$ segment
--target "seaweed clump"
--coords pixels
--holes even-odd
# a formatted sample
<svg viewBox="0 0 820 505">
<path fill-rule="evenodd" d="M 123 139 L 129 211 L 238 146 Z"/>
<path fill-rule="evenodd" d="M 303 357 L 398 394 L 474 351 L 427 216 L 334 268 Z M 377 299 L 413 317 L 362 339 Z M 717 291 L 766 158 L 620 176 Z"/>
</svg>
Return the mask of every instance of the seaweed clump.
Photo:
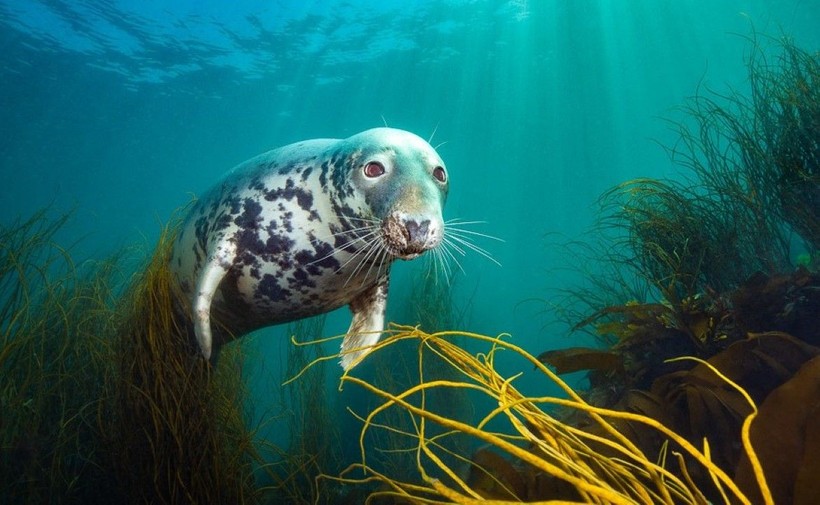
<svg viewBox="0 0 820 505">
<path fill-rule="evenodd" d="M 801 50 L 785 38 L 776 64 L 771 64 L 762 48 L 755 45 L 748 65 L 751 99 L 738 92 L 727 96 L 699 95 L 683 109 L 689 119 L 678 124 L 680 142 L 669 150 L 672 160 L 692 176 L 682 181 L 639 179 L 622 184 L 603 196 L 604 227 L 615 232 L 610 239 L 620 253 L 614 259 L 630 268 L 670 303 L 710 291 L 722 293 L 736 288 L 756 272 L 773 275 L 791 271 L 796 261 L 816 271 L 820 242 L 820 85 L 820 57 Z"/>
<path fill-rule="evenodd" d="M 650 416 L 597 407 L 587 402 L 538 359 L 503 338 L 456 332 L 425 333 L 417 328 L 393 326 L 390 336 L 376 345 L 376 354 L 400 342 L 415 344 L 421 361 L 428 357 L 443 358 L 459 376 L 453 380 L 424 380 L 403 391 L 391 392 L 346 372 L 341 384 L 354 386 L 381 398 L 381 403 L 364 415 L 360 441 L 361 461 L 348 467 L 340 476 L 324 476 L 347 484 L 380 483 L 383 487 L 369 498 L 374 503 L 505 503 L 526 502 L 644 504 L 665 503 L 707 503 L 707 499 L 689 476 L 694 470 L 711 476 L 725 503 L 753 503 L 749 497 L 724 470 L 711 461 L 708 445 L 701 449 Z M 380 472 L 369 463 L 378 448 L 365 443 L 369 431 L 383 431 L 405 439 L 415 462 L 415 471 L 398 478 L 396 474 Z M 562 388 L 567 398 L 525 396 L 513 384 L 521 374 L 506 378 L 495 371 L 495 357 L 502 350 L 521 362 L 521 369 L 535 368 L 542 377 Z M 478 421 L 471 422 L 454 418 L 427 402 L 428 394 L 437 391 L 469 392 L 477 398 L 488 398 L 496 407 L 482 413 Z M 736 385 L 719 375 L 727 387 L 737 392 L 745 401 L 749 414 L 744 422 L 743 445 L 756 491 L 771 504 L 771 498 L 754 450 L 748 440 L 748 426 L 757 412 L 754 402 Z M 617 427 L 624 422 L 639 424 L 667 441 L 660 453 L 646 453 Z M 601 433 L 589 429 L 581 430 L 547 413 L 556 406 L 585 414 Z M 471 458 L 447 448 L 451 437 L 467 437 L 480 448 Z M 449 341 L 456 337 L 488 348 L 475 356 Z M 410 430 L 399 430 L 389 421 L 394 410 L 412 419 Z M 454 460 L 467 467 L 465 472 L 447 462 Z"/>
<path fill-rule="evenodd" d="M 739 94 L 697 96 L 685 108 L 691 121 L 679 124 L 680 142 L 670 150 L 673 160 L 689 171 L 687 181 L 640 179 L 622 184 L 604 195 L 601 228 L 605 267 L 614 276 L 593 278 L 590 288 L 578 290 L 574 330 L 592 331 L 604 349 L 577 348 L 545 351 L 538 358 L 562 373 L 587 370 L 590 384 L 587 397 L 594 405 L 645 415 L 660 421 L 693 443 L 709 440 L 712 461 L 736 477 L 755 503 L 762 499 L 750 481 L 748 462 L 738 441 L 752 408 L 742 395 L 714 373 L 716 369 L 750 395 L 753 402 L 764 406 L 751 429 L 751 440 L 763 455 L 762 464 L 777 503 L 814 503 L 820 495 L 810 477 L 820 470 L 814 454 L 820 453 L 816 422 L 807 419 L 794 402 L 811 396 L 820 377 L 816 363 L 820 350 L 820 274 L 818 270 L 820 239 L 820 58 L 783 39 L 774 65 L 755 40 L 749 63 L 750 97 Z M 618 429 L 648 453 L 659 452 L 667 440 L 633 422 L 624 422 Z M 688 474 L 712 501 L 719 495 L 709 474 L 695 471 Z M 763 427 L 803 434 L 780 448 L 762 432 Z M 577 426 L 596 431 L 586 415 L 570 417 Z M 778 450 L 799 464 L 779 465 Z M 701 364 L 674 359 L 682 356 L 699 357 Z M 776 414 L 772 402 L 793 416 Z"/>
<path fill-rule="evenodd" d="M 118 494 L 107 479 L 98 450 L 103 435 L 96 416 L 109 397 L 103 378 L 111 373 L 112 346 L 109 337 L 113 330 L 112 309 L 116 292 L 112 287 L 118 275 L 115 259 L 78 266 L 73 263 L 69 252 L 55 243 L 55 237 L 70 215 L 53 218 L 44 210 L 0 229 L 0 475 L 0 503 L 106 503 Z"/>
<path fill-rule="evenodd" d="M 133 278 L 121 271 L 123 252 L 106 260 L 75 264 L 69 251 L 56 244 L 56 236 L 70 216 L 51 217 L 44 210 L 0 230 L 0 454 L 0 503 L 250 503 L 260 501 L 264 491 L 255 486 L 252 463 L 258 460 L 251 431 L 245 427 L 240 355 L 236 346 L 224 354 L 216 371 L 188 351 L 185 331 L 177 324 L 171 301 L 175 295 L 167 265 L 173 226 L 166 230 L 149 265 Z"/>
<path fill-rule="evenodd" d="M 135 279 L 122 298 L 116 337 L 116 372 L 109 378 L 112 401 L 103 424 L 110 437 L 106 441 L 108 452 L 113 457 L 108 463 L 115 474 L 120 488 L 128 491 L 127 501 L 133 503 L 247 503 L 257 499 L 252 463 L 259 458 L 253 445 L 252 432 L 245 427 L 244 406 L 244 388 L 241 378 L 241 355 L 236 345 L 220 354 L 219 366 L 215 368 L 192 350 L 187 328 L 181 322 L 176 308 L 181 295 L 168 267 L 176 226 L 170 225 L 163 231 L 151 261 Z"/>
</svg>

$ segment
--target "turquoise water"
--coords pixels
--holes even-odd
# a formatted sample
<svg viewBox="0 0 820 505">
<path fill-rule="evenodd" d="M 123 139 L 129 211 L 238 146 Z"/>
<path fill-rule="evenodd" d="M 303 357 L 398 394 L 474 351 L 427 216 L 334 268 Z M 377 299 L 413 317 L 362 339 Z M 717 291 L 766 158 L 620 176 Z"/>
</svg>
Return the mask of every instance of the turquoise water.
<svg viewBox="0 0 820 505">
<path fill-rule="evenodd" d="M 634 177 L 674 175 L 674 168 L 659 143 L 669 145 L 676 139 L 662 118 L 680 118 L 675 108 L 699 89 L 746 89 L 745 59 L 752 29 L 771 35 L 788 34 L 805 50 L 820 48 L 820 0 L 657 1 L 440 0 L 436 1 L 189 1 L 181 2 L 0 0 L 0 199 L 4 223 L 47 205 L 77 211 L 63 237 L 69 243 L 81 238 L 75 250 L 78 257 L 100 257 L 133 243 L 150 250 L 161 226 L 177 208 L 207 188 L 235 164 L 273 147 L 308 138 L 343 137 L 383 124 L 412 131 L 436 144 L 449 169 L 452 186 L 444 217 L 486 222 L 476 229 L 505 241 L 479 241 L 501 263 L 500 267 L 473 253 L 462 259 L 456 303 L 470 308 L 465 329 L 488 334 L 507 332 L 533 352 L 567 345 L 566 333 L 544 309 L 543 300 L 575 279 L 565 269 L 578 259 L 564 256 L 554 244 L 583 237 L 596 216 L 595 199 L 615 184 Z M 268 330 L 254 340 L 261 362 L 275 369 L 285 342 L 282 328 Z M 406 297 L 411 277 L 423 266 L 418 261 L 395 265 L 390 307 Z M 325 333 L 332 335 L 345 331 L 350 318 L 344 309 L 329 318 Z M 272 384 L 258 384 L 260 413 Z"/>
</svg>

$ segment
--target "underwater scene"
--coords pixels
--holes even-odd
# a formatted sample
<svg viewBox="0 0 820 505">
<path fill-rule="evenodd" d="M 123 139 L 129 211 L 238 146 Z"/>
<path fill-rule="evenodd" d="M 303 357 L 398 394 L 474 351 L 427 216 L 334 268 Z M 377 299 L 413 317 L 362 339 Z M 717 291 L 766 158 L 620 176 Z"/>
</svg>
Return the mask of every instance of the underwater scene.
<svg viewBox="0 0 820 505">
<path fill-rule="evenodd" d="M 246 0 L 228 1 L 0 0 L 0 503 L 139 504 L 587 504 L 818 504 L 820 496 L 820 0 Z"/>
</svg>

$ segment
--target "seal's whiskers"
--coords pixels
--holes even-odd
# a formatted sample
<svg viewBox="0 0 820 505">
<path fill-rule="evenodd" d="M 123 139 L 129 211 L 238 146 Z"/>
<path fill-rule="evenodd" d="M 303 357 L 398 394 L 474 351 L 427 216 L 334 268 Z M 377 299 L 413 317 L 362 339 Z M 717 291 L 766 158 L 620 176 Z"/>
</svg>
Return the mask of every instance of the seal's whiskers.
<svg viewBox="0 0 820 505">
<path fill-rule="evenodd" d="M 332 249 L 329 253 L 324 256 L 309 263 L 309 265 L 316 264 L 330 257 L 335 255 L 340 251 L 344 250 L 349 246 L 360 241 L 365 242 L 369 242 L 370 237 L 379 233 L 379 229 L 371 229 L 371 227 L 362 227 L 349 230 L 345 230 L 332 234 L 326 238 L 329 238 L 361 232 L 359 231 L 371 230 L 362 235 L 354 235 L 351 239 Z M 326 243 L 327 239 L 322 240 L 322 242 Z"/>
<path fill-rule="evenodd" d="M 474 238 L 478 237 L 503 242 L 503 239 L 487 234 L 462 228 L 461 226 L 485 223 L 481 221 L 462 221 L 457 218 L 445 222 L 444 232 L 442 242 L 455 250 L 463 256 L 466 254 L 466 249 L 470 249 L 498 265 L 501 266 L 500 262 L 493 258 L 491 253 L 473 242 Z"/>
<path fill-rule="evenodd" d="M 466 273 L 461 263 L 456 256 L 453 251 L 457 252 L 462 256 L 466 256 L 466 251 L 453 244 L 446 236 L 442 241 L 442 252 L 445 256 L 445 258 L 449 258 L 449 261 L 453 262 L 458 268 L 462 273 Z"/>
<path fill-rule="evenodd" d="M 451 236 L 445 238 L 449 244 L 454 245 L 457 241 L 457 243 L 478 253 L 499 266 L 501 266 L 500 262 L 493 258 L 490 252 L 483 248 L 471 242 L 468 238 L 459 236 L 455 234 L 451 234 Z"/>
<path fill-rule="evenodd" d="M 451 268 L 445 255 L 444 248 L 438 247 L 432 250 L 433 255 L 431 261 L 433 261 L 434 267 L 435 282 L 438 283 L 439 270 L 441 271 L 446 283 L 450 285 Z"/>
<path fill-rule="evenodd" d="M 379 274 L 385 262 L 389 255 L 387 247 L 384 244 L 383 240 L 379 240 L 375 247 L 376 253 L 364 278 L 366 281 L 370 276 L 370 274 L 374 266 L 378 264 L 376 271 L 376 277 L 378 278 Z"/>
<path fill-rule="evenodd" d="M 353 255 L 345 264 L 347 264 L 356 257 L 364 253 L 359 262 L 347 278 L 344 285 L 347 285 L 353 277 L 360 273 L 364 266 L 370 259 L 378 254 L 381 247 L 381 236 L 377 236 L 370 240 Z M 369 275 L 371 270 L 369 268 L 363 280 L 363 284 Z M 374 261 L 370 261 L 371 269 Z"/>
<path fill-rule="evenodd" d="M 364 259 L 370 254 L 373 248 L 373 244 L 377 243 L 380 239 L 376 232 L 367 234 L 372 237 L 365 241 L 362 247 L 360 247 L 353 252 L 351 256 L 343 263 L 340 266 L 334 273 L 339 273 L 354 260 L 358 257 L 360 260 L 348 279 L 354 275 L 362 265 L 364 263 Z M 335 249 L 338 252 L 347 246 L 343 246 Z M 366 256 L 360 257 L 364 252 Z"/>
<path fill-rule="evenodd" d="M 484 238 L 504 242 L 500 238 L 487 234 L 462 228 L 464 226 L 485 223 L 481 221 L 466 221 L 456 218 L 445 222 L 441 241 L 438 247 L 432 249 L 435 274 L 437 283 L 439 272 L 444 276 L 445 281 L 449 284 L 454 271 L 453 263 L 462 273 L 466 272 L 458 256 L 466 256 L 469 251 L 473 251 L 500 266 L 500 262 L 493 258 L 491 253 L 472 241 L 476 238 Z"/>
<path fill-rule="evenodd" d="M 372 224 L 380 224 L 382 220 L 375 218 L 364 217 L 350 216 L 346 216 L 348 215 L 344 216 L 345 219 L 351 221 L 359 221 Z"/>
<path fill-rule="evenodd" d="M 361 227 L 345 229 L 318 237 L 314 237 L 314 241 L 323 242 L 328 242 L 330 239 L 341 236 L 345 236 L 352 235 L 351 240 L 339 247 L 341 247 L 362 238 L 361 232 L 369 231 L 371 232 L 375 230 L 372 225 L 359 226 Z M 369 233 L 365 235 L 371 235 Z"/>
<path fill-rule="evenodd" d="M 326 257 L 333 256 L 339 252 L 344 250 L 351 245 L 358 242 L 365 242 L 333 273 L 338 273 L 364 252 L 368 252 L 365 256 L 360 258 L 360 262 L 347 278 L 344 285 L 347 285 L 352 278 L 356 276 L 373 252 L 374 248 L 374 244 L 380 245 L 381 222 L 377 219 L 345 216 L 347 220 L 368 223 L 363 226 L 344 230 L 331 234 L 329 238 L 345 235 L 355 234 L 353 238 L 334 248 Z M 365 281 L 369 275 L 369 270 L 365 277 Z M 361 232 L 367 232 L 363 234 L 358 234 Z"/>
<path fill-rule="evenodd" d="M 372 279 L 376 281 L 389 257 L 388 249 L 383 244 L 381 234 L 381 221 L 374 218 L 368 218 L 345 216 L 348 221 L 364 223 L 364 225 L 335 232 L 319 240 L 327 243 L 330 238 L 353 235 L 350 239 L 335 247 L 326 255 L 310 263 L 317 263 L 342 251 L 346 251 L 351 245 L 357 244 L 357 248 L 346 261 L 337 268 L 334 273 L 339 273 L 354 261 L 358 262 L 346 279 L 344 285 L 348 285 L 352 279 L 361 274 L 365 265 L 369 265 L 367 270 L 362 279 L 362 284 L 366 284 L 371 278 L 371 274 L 375 269 L 376 275 Z"/>
</svg>

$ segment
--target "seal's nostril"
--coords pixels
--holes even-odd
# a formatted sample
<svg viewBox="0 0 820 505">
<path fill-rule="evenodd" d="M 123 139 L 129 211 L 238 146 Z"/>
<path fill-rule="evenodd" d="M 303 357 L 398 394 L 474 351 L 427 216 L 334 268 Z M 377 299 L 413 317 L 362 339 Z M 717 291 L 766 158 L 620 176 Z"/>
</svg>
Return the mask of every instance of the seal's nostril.
<svg viewBox="0 0 820 505">
<path fill-rule="evenodd" d="M 405 224 L 405 229 L 409 238 L 412 240 L 412 236 L 413 237 L 417 235 L 418 224 L 414 221 L 406 221 Z"/>
<path fill-rule="evenodd" d="M 425 220 L 420 223 L 413 221 L 408 221 L 405 223 L 405 227 L 409 236 L 409 242 L 419 245 L 422 245 L 426 243 L 430 224 L 430 220 Z"/>
</svg>

